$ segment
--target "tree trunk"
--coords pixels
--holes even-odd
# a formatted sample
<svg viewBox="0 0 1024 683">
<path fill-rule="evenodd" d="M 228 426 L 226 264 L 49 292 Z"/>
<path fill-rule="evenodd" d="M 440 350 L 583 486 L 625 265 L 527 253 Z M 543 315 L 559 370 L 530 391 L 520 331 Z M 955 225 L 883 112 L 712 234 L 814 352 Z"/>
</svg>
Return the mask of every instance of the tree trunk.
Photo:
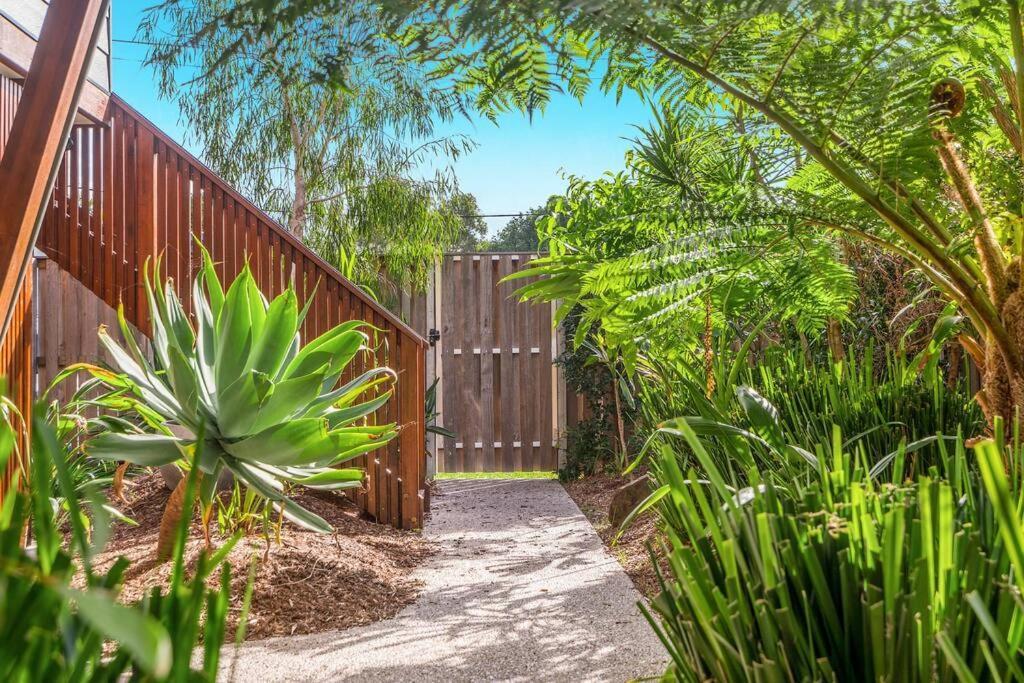
<svg viewBox="0 0 1024 683">
<path fill-rule="evenodd" d="M 829 319 L 827 327 L 827 341 L 834 361 L 839 362 L 845 360 L 845 351 L 842 340 L 841 329 L 839 321 L 835 319 Z"/>
<path fill-rule="evenodd" d="M 167 502 L 160 522 L 156 554 L 157 562 L 164 562 L 170 559 L 173 553 L 177 529 L 184 513 L 185 495 L 189 479 L 189 475 L 183 475 L 173 490 Z M 202 473 L 198 472 L 196 479 L 196 486 L 198 486 L 202 478 Z"/>
<path fill-rule="evenodd" d="M 1002 418 L 1007 425 L 1011 425 L 1024 405 L 1024 376 L 1012 371 L 994 340 L 990 335 L 985 341 L 984 367 L 979 368 L 982 378 L 982 389 L 976 396 L 990 425 L 997 416 Z M 1013 344 L 1018 348 L 1024 348 L 1024 293 L 1020 289 L 1020 263 L 1015 261 L 1007 268 L 1006 295 L 1001 310 L 1004 325 Z"/>
<path fill-rule="evenodd" d="M 285 110 L 289 116 L 289 126 L 293 149 L 293 197 L 288 222 L 288 228 L 291 233 L 301 240 L 303 236 L 307 216 L 308 204 L 306 181 L 304 170 L 305 148 L 305 138 L 291 106 L 287 92 L 283 91 Z"/>
<path fill-rule="evenodd" d="M 298 165 L 301 163 L 300 153 L 296 151 L 295 158 L 296 167 L 293 177 L 294 181 L 293 198 L 289 215 L 288 226 L 289 231 L 301 240 L 303 236 L 307 215 L 308 206 L 305 179 Z"/>
</svg>

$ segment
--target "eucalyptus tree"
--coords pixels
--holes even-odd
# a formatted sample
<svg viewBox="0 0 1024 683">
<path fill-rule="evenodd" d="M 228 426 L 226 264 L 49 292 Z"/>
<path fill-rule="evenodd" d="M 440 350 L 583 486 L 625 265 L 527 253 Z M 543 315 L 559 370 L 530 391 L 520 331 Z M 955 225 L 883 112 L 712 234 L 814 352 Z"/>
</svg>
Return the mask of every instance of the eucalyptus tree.
<svg viewBox="0 0 1024 683">
<path fill-rule="evenodd" d="M 365 283 L 376 284 L 376 274 L 383 270 L 406 286 L 422 282 L 435 253 L 457 239 L 461 223 L 446 202 L 457 186 L 446 164 L 471 146 L 462 136 L 437 135 L 436 127 L 459 113 L 459 99 L 428 84 L 420 67 L 402 56 L 402 46 L 381 36 L 379 10 L 368 3 L 350 3 L 329 14 L 315 12 L 255 35 L 242 30 L 239 23 L 215 20 L 234 4 L 225 0 L 197 0 L 186 3 L 169 1 L 150 9 L 140 27 L 139 39 L 150 44 L 147 60 L 156 69 L 162 94 L 179 104 L 183 120 L 209 165 L 336 265 L 356 264 L 348 273 Z M 329 69 L 321 62 L 329 54 Z"/>
</svg>

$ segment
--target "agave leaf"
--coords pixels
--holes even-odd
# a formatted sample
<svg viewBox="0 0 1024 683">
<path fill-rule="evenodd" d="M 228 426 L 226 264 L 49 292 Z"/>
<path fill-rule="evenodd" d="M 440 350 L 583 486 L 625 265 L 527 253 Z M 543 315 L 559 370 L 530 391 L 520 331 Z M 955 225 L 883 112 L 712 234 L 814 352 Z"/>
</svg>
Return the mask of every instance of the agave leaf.
<svg viewBox="0 0 1024 683">
<path fill-rule="evenodd" d="M 303 347 L 285 369 L 283 377 L 303 376 L 326 364 L 330 367 L 329 375 L 339 369 L 343 369 L 367 342 L 367 336 L 356 329 L 359 321 L 352 321 L 356 324 L 343 324 L 323 334 Z"/>
<path fill-rule="evenodd" d="M 203 265 L 196 282 L 201 284 L 206 293 L 206 297 L 196 297 L 209 300 L 209 307 L 214 321 L 219 319 L 225 300 L 225 295 L 222 287 L 213 261 L 208 251 L 197 237 L 196 243 L 202 254 L 203 260 Z"/>
<path fill-rule="evenodd" d="M 239 378 L 247 365 L 255 338 L 255 322 L 252 317 L 254 308 L 260 304 L 252 301 L 253 291 L 246 277 L 240 275 L 229 287 L 221 314 L 216 320 L 217 340 L 216 345 L 215 373 L 219 399 L 223 394 L 224 388 L 229 386 Z"/>
<path fill-rule="evenodd" d="M 184 457 L 184 442 L 176 437 L 157 434 L 131 434 L 107 433 L 98 435 L 88 441 L 87 450 L 90 456 L 101 459 L 120 461 L 125 460 L 141 466 L 157 466 L 172 463 Z"/>
<path fill-rule="evenodd" d="M 216 395 L 216 376 L 215 372 L 216 352 L 216 336 L 215 317 L 206 298 L 203 294 L 202 279 L 202 272 L 193 283 L 193 301 L 197 326 L 195 347 L 196 363 L 199 373 L 201 395 L 204 403 L 211 413 L 216 413 L 218 406 Z"/>
<path fill-rule="evenodd" d="M 258 412 L 272 385 L 265 378 L 255 371 L 249 370 L 223 390 L 218 398 L 219 410 L 216 423 L 221 435 L 228 439 L 240 438 L 253 433 L 252 427 L 258 416 Z M 257 384 L 257 377 L 264 379 Z"/>
<path fill-rule="evenodd" d="M 235 281 L 241 280 L 246 291 L 245 301 L 249 307 L 249 318 L 251 322 L 253 340 L 258 339 L 264 334 L 269 304 L 256 283 L 249 265 L 247 262 Z"/>
<path fill-rule="evenodd" d="M 113 365 L 133 383 L 136 389 L 149 406 L 161 413 L 166 418 L 176 420 L 180 419 L 180 409 L 174 397 L 156 377 L 154 372 L 148 368 L 148 363 L 141 366 L 124 351 L 108 334 L 102 326 L 98 333 L 100 342 L 110 355 Z"/>
<path fill-rule="evenodd" d="M 359 445 L 343 450 L 337 455 L 328 460 L 316 461 L 314 464 L 322 466 L 335 466 L 376 450 L 384 446 L 390 441 L 397 436 L 398 432 L 393 425 L 388 425 L 386 431 L 380 433 L 370 432 L 365 434 L 365 440 Z M 347 430 L 340 433 L 348 433 Z"/>
<path fill-rule="evenodd" d="M 354 421 L 371 414 L 386 404 L 393 394 L 393 390 L 389 390 L 378 397 L 357 405 L 350 406 L 343 408 L 328 411 L 325 416 L 331 429 L 347 426 Z"/>
<path fill-rule="evenodd" d="M 165 323 L 165 318 L 162 303 L 158 303 L 154 287 L 160 288 L 160 283 L 153 283 L 149 273 L 150 259 L 146 258 L 143 268 L 143 278 L 144 289 L 150 313 L 150 317 L 153 333 L 153 348 L 160 366 L 164 368 L 168 367 L 170 363 L 168 352 L 171 345 Z M 156 263 L 157 272 L 159 269 L 159 259 Z"/>
<path fill-rule="evenodd" d="M 115 372 L 90 363 L 81 362 L 68 365 L 56 375 L 40 398 L 40 401 L 46 402 L 51 392 L 67 378 L 81 372 L 88 372 L 92 377 L 86 382 L 93 383 L 100 383 L 112 389 L 129 389 L 130 383 L 122 376 Z M 75 394 L 83 393 L 80 388 Z"/>
<path fill-rule="evenodd" d="M 303 476 L 285 475 L 290 481 L 311 488 L 326 490 L 334 490 L 360 487 L 365 479 L 365 471 L 361 469 L 349 468 L 324 468 L 314 472 L 316 473 Z"/>
<path fill-rule="evenodd" d="M 261 495 L 274 502 L 288 519 L 302 527 L 318 533 L 330 533 L 334 530 L 325 520 L 298 505 L 283 495 L 280 490 L 281 486 L 274 478 L 260 471 L 255 467 L 233 458 L 226 458 L 225 462 L 228 467 L 241 481 Z"/>
<path fill-rule="evenodd" d="M 133 331 L 125 316 L 123 304 L 119 304 L 117 314 L 118 326 L 124 339 L 128 352 L 138 366 L 147 371 L 150 375 L 154 375 L 146 356 L 142 352 L 138 344 Z M 100 331 L 105 331 L 106 327 L 101 324 Z"/>
<path fill-rule="evenodd" d="M 215 475 L 219 474 L 220 468 L 220 461 L 226 453 L 222 447 L 219 439 L 211 438 L 204 432 L 204 440 L 195 448 L 195 454 L 196 464 L 203 473 L 207 475 Z M 216 483 L 216 476 L 206 476 L 202 481 L 201 486 L 205 487 L 208 482 Z"/>
<path fill-rule="evenodd" d="M 344 407 L 369 390 L 389 380 L 394 381 L 398 378 L 394 371 L 386 367 L 376 367 L 364 372 L 344 385 L 333 391 L 323 394 L 309 405 L 306 416 L 311 417 L 322 414 L 331 407 Z"/>
<path fill-rule="evenodd" d="M 298 330 L 298 315 L 296 295 L 293 290 L 288 289 L 273 300 L 267 312 L 264 332 L 256 338 L 248 367 L 277 378 Z"/>
<path fill-rule="evenodd" d="M 265 463 L 275 465 L 300 465 L 299 458 L 307 448 L 318 447 L 327 440 L 327 426 L 325 420 L 314 418 L 304 418 L 274 425 L 254 435 L 224 445 L 226 451 L 239 460 Z"/>
<path fill-rule="evenodd" d="M 260 432 L 280 422 L 300 417 L 312 400 L 318 397 L 323 380 L 323 374 L 326 370 L 326 366 L 305 376 L 286 379 L 273 385 L 270 393 L 261 404 L 255 414 L 255 419 L 248 433 Z"/>
<path fill-rule="evenodd" d="M 315 463 L 335 463 L 344 454 L 363 448 L 371 450 L 386 442 L 386 428 L 374 427 L 328 431 L 325 420 L 314 418 L 302 418 L 274 426 L 260 433 L 233 443 L 224 444 L 225 450 L 237 459 L 275 465 L 296 466 Z"/>
<path fill-rule="evenodd" d="M 194 426 L 198 420 L 199 401 L 197 377 L 195 369 L 182 351 L 177 346 L 173 346 L 168 349 L 168 357 L 167 374 L 173 392 L 177 400 L 181 415 L 187 424 Z"/>
<path fill-rule="evenodd" d="M 187 315 L 174 287 L 165 287 L 164 298 L 164 314 L 166 318 L 168 330 L 172 338 L 176 339 L 176 345 L 184 352 L 192 351 L 195 344 L 195 334 Z"/>
</svg>

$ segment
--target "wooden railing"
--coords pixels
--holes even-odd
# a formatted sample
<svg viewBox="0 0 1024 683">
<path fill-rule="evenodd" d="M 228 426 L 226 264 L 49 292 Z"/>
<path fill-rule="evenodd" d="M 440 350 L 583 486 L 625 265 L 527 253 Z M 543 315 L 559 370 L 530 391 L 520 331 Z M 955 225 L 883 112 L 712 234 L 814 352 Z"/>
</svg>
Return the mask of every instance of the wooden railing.
<svg viewBox="0 0 1024 683">
<path fill-rule="evenodd" d="M 0 342 L 0 377 L 6 380 L 5 392 L 22 415 L 21 419 L 13 417 L 15 424 L 30 418 L 34 392 L 32 316 L 32 278 L 27 278 L 17 299 L 9 331 Z M 10 79 L 0 76 L 0 154 L 3 153 L 14 118 L 20 93 L 20 86 Z M 0 469 L 0 500 L 13 483 L 20 464 L 18 457 L 11 457 L 4 468 Z M 28 447 L 26 435 L 22 429 L 18 432 L 18 452 L 25 453 Z"/>
<path fill-rule="evenodd" d="M 123 302 L 127 319 L 146 333 L 150 329 L 142 280 L 145 262 L 161 254 L 166 275 L 173 279 L 188 311 L 192 312 L 191 282 L 201 261 L 196 239 L 210 251 L 223 281 L 229 281 L 248 263 L 263 293 L 271 298 L 292 283 L 302 305 L 312 296 L 312 303 L 301 333 L 307 341 L 345 320 L 362 319 L 379 329 L 375 363 L 388 365 L 398 372 L 396 392 L 374 419 L 402 425 L 398 439 L 363 460 L 369 477 L 365 491 L 353 497 L 363 510 L 381 522 L 414 529 L 422 524 L 425 470 L 424 441 L 424 340 L 392 313 L 380 306 L 278 224 L 118 97 L 111 96 L 105 125 L 75 127 L 36 246 L 112 307 Z M 354 363 L 349 374 L 363 370 Z"/>
<path fill-rule="evenodd" d="M 18 297 L 8 333 L 0 344 L 0 377 L 6 380 L 6 394 L 20 412 L 20 416 L 12 415 L 12 421 L 17 427 L 30 418 L 34 392 L 32 321 L 33 283 L 31 278 L 27 278 Z M 0 500 L 15 482 L 24 462 L 22 456 L 29 448 L 24 430 L 17 429 L 17 449 L 0 471 Z"/>
</svg>

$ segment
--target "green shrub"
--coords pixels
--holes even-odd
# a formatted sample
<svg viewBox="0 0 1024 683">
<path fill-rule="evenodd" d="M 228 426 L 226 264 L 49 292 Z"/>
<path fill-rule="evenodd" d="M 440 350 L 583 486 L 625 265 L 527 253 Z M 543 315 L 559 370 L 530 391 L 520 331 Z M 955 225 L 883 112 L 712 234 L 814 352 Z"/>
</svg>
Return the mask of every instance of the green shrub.
<svg viewBox="0 0 1024 683">
<path fill-rule="evenodd" d="M 611 463 L 614 455 L 610 446 L 612 435 L 608 421 L 602 416 L 596 416 L 583 420 L 566 430 L 566 440 L 565 461 L 558 473 L 560 479 L 564 481 L 572 481 L 584 476 L 590 476 L 604 471 Z"/>
<path fill-rule="evenodd" d="M 966 373 L 959 373 L 957 381 L 949 385 L 939 376 L 916 371 L 913 361 L 893 352 L 887 353 L 882 368 L 876 366 L 870 346 L 859 363 L 851 353 L 843 362 L 810 364 L 805 362 L 801 354 L 774 354 L 770 361 L 759 364 L 747 374 L 747 381 L 777 408 L 783 428 L 790 438 L 821 444 L 829 439 L 834 425 L 838 425 L 845 435 L 862 435 L 857 441 L 870 453 L 887 453 L 895 449 L 901 440 L 913 442 L 938 433 L 955 434 L 959 430 L 969 437 L 982 432 L 986 425 L 981 410 L 969 394 Z M 939 453 L 930 446 L 921 451 L 922 471 L 934 463 Z"/>
<path fill-rule="evenodd" d="M 742 477 L 746 467 L 756 464 L 781 482 L 808 476 L 804 453 L 831 439 L 834 425 L 849 438 L 848 446 L 877 458 L 905 447 L 909 464 L 924 472 L 932 465 L 943 465 L 939 434 L 972 437 L 985 428 L 981 411 L 968 395 L 965 377 L 948 388 L 938 373 L 929 376 L 916 370 L 914 364 L 895 353 L 888 354 L 883 368 L 875 368 L 870 351 L 862 363 L 849 359 L 840 362 L 811 364 L 798 351 L 782 348 L 760 354 L 752 365 L 746 350 L 730 351 L 723 349 L 714 357 L 714 391 L 709 395 L 704 367 L 695 360 L 654 358 L 643 358 L 636 383 L 642 433 L 650 437 L 659 427 L 681 416 L 706 440 L 706 447 L 719 467 Z M 679 451 L 684 470 L 691 463 L 689 450 Z"/>
<path fill-rule="evenodd" d="M 554 363 L 562 369 L 566 390 L 583 398 L 588 416 L 568 429 L 566 435 L 565 464 L 559 472 L 560 478 L 567 481 L 605 471 L 621 472 L 627 461 L 628 444 L 624 449 L 622 443 L 629 440 L 627 425 L 632 423 L 635 411 L 632 403 L 624 399 L 618 382 L 622 376 L 622 365 L 619 359 L 609 356 L 594 333 L 590 331 L 581 343 L 565 350 L 556 357 Z M 582 306 L 574 306 L 560 323 L 565 339 L 575 338 L 583 310 Z M 619 433 L 620 423 L 624 433 Z"/>
<path fill-rule="evenodd" d="M 1021 655 L 1024 618 L 1019 588 L 1024 552 L 1018 511 L 1024 506 L 1024 451 L 985 442 L 977 451 L 986 483 L 983 488 L 961 439 L 949 453 L 948 478 L 938 479 L 936 470 L 905 485 L 902 476 L 884 484 L 867 475 L 870 463 L 844 449 L 837 429 L 826 448 L 817 448 L 820 476 L 787 487 L 762 479 L 756 467 L 747 472 L 750 487 L 739 489 L 712 458 L 695 432 L 682 421 L 676 428 L 703 471 L 680 469 L 678 456 L 664 444 L 653 466 L 661 486 L 654 494 L 666 523 L 669 572 L 648 615 L 672 657 L 669 677 L 689 681 L 835 680 L 839 681 L 1024 680 L 1024 659 Z M 1003 457 L 1012 471 L 1008 482 L 1003 472 Z"/>
<path fill-rule="evenodd" d="M 229 602 L 230 566 L 222 562 L 234 543 L 227 544 L 211 557 L 202 552 L 187 578 L 184 565 L 184 522 L 178 530 L 174 569 L 167 586 L 153 588 L 139 606 L 119 604 L 116 597 L 129 563 L 121 557 L 105 573 L 94 569 L 93 559 L 103 546 L 110 522 L 105 501 L 94 488 L 76 488 L 64 450 L 44 418 L 45 410 L 38 408 L 32 427 L 32 454 L 26 485 L 7 493 L 0 508 L 0 680 L 52 682 L 113 681 L 129 674 L 136 681 L 215 681 Z M 0 470 L 13 454 L 13 430 L 8 422 L 0 419 Z M 50 498 L 54 478 L 64 502 L 70 538 L 66 538 L 55 516 L 57 507 Z M 199 670 L 192 670 L 193 651 L 201 642 L 204 648 Z M 209 589 L 205 582 L 219 569 L 221 573 L 219 585 Z M 89 498 L 88 515 L 93 524 L 86 526 L 81 493 Z M 113 641 L 113 652 L 105 656 L 104 645 Z M 193 476 L 186 496 L 196 488 Z"/>
</svg>

